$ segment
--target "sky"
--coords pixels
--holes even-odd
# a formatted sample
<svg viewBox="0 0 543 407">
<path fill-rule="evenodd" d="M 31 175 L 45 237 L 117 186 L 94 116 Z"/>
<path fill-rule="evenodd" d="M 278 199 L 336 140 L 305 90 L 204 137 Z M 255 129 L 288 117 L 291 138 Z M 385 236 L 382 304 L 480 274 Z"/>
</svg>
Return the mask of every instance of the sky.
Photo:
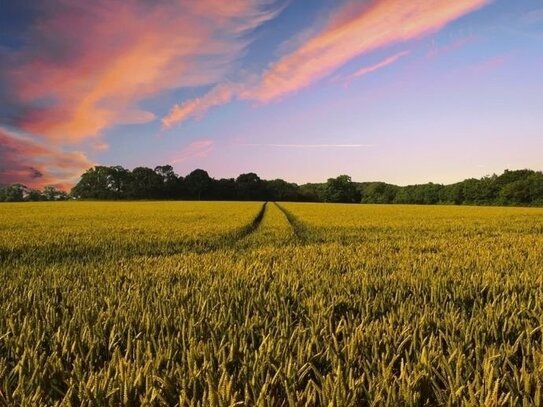
<svg viewBox="0 0 543 407">
<path fill-rule="evenodd" d="M 0 184 L 19 182 L 37 189 L 49 184 L 68 190 L 83 172 L 95 165 L 121 165 L 127 168 L 171 164 L 180 176 L 200 167 L 216 178 L 233 177 L 252 171 L 265 179 L 281 178 L 296 183 L 317 182 L 345 173 L 357 181 L 383 181 L 402 185 L 429 182 L 448 183 L 519 168 L 543 169 L 543 7 L 541 0 L 161 0 L 0 0 Z"/>
</svg>

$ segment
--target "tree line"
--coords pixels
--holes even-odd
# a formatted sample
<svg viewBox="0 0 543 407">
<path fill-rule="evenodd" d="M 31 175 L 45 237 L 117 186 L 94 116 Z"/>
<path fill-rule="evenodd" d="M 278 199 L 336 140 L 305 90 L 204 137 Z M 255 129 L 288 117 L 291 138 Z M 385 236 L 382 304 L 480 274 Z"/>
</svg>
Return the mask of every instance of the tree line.
<svg viewBox="0 0 543 407">
<path fill-rule="evenodd" d="M 361 203 L 436 204 L 472 205 L 535 206 L 543 206 L 543 172 L 527 170 L 506 171 L 500 175 L 495 174 L 478 179 L 467 179 L 461 182 L 445 185 L 431 183 L 401 187 L 381 182 L 375 182 L 359 184 L 362 199 Z"/>
<path fill-rule="evenodd" d="M 530 170 L 505 171 L 502 175 L 487 176 L 480 179 L 468 179 L 454 184 L 446 185 L 430 183 L 418 185 L 400 186 L 379 182 L 355 183 L 348 174 L 330 178 L 324 183 L 294 184 L 281 179 L 264 180 L 254 173 L 241 174 L 236 178 L 213 179 L 205 170 L 197 169 L 184 177 L 176 174 L 170 164 L 154 168 L 138 167 L 131 171 L 120 166 L 96 166 L 86 171 L 69 194 L 51 186 L 45 187 L 42 191 L 28 188 L 20 184 L 0 186 L 0 201 L 30 201 L 76 199 L 113 200 L 225 200 L 278 201 L 356 203 L 396 204 L 512 205 L 543 206 L 543 173 Z"/>
<path fill-rule="evenodd" d="M 66 200 L 70 198 L 69 194 L 64 191 L 60 190 L 53 186 L 46 186 L 42 190 L 30 188 L 20 183 L 14 183 L 16 184 L 4 185 L 0 185 L 0 202 L 12 202 L 35 201 L 43 201 Z"/>
</svg>

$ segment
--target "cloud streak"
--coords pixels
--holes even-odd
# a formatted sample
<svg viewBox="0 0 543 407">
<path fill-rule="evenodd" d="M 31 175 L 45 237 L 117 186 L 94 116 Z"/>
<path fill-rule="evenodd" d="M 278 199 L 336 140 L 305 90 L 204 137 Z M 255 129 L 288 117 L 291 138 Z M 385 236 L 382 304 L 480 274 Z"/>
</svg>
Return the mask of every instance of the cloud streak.
<svg viewBox="0 0 543 407">
<path fill-rule="evenodd" d="M 364 67 L 345 77 L 342 80 L 347 82 L 352 80 L 369 74 L 379 70 L 388 66 L 394 63 L 400 59 L 406 56 L 411 52 L 405 51 L 393 55 L 387 58 L 376 64 L 370 66 Z"/>
<path fill-rule="evenodd" d="M 206 158 L 213 149 L 214 141 L 209 139 L 203 139 L 194 141 L 187 146 L 175 157 L 171 161 L 172 164 L 175 164 L 183 162 L 193 158 Z"/>
<path fill-rule="evenodd" d="M 265 143 L 242 143 L 241 146 L 267 147 L 286 148 L 368 148 L 375 146 L 372 144 L 287 144 Z"/>
<path fill-rule="evenodd" d="M 354 1 L 350 1 L 335 14 L 326 28 L 294 52 L 283 57 L 264 73 L 261 83 L 251 93 L 254 99 L 265 103 L 306 87 L 329 74 L 344 64 L 360 55 L 397 43 L 413 40 L 437 31 L 452 21 L 488 3 L 488 0 L 437 0 L 430 2 L 423 0 L 378 0 L 370 3 Z"/>
<path fill-rule="evenodd" d="M 165 128 L 171 127 L 174 123 L 186 121 L 189 118 L 198 118 L 203 116 L 210 108 L 228 103 L 239 94 L 241 87 L 238 85 L 230 83 L 225 83 L 216 86 L 209 92 L 202 97 L 190 100 L 180 104 L 175 105 L 167 116 L 162 119 L 162 123 Z"/>
<path fill-rule="evenodd" d="M 351 0 L 339 7 L 322 30 L 308 39 L 296 49 L 280 58 L 267 69 L 255 83 L 245 83 L 229 87 L 230 92 L 220 92 L 221 84 L 199 99 L 186 102 L 173 108 L 163 121 L 167 126 L 184 121 L 190 118 L 199 117 L 209 109 L 236 99 L 249 100 L 266 103 L 296 92 L 324 78 L 354 58 L 391 45 L 417 39 L 437 31 L 453 21 L 491 2 L 493 0 L 437 0 L 430 2 L 426 0 L 376 0 L 369 2 Z"/>
</svg>

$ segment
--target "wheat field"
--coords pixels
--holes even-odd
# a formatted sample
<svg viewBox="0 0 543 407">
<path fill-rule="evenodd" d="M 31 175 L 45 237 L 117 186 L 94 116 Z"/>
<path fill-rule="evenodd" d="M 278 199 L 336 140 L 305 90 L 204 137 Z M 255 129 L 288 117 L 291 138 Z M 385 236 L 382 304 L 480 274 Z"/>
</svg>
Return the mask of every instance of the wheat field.
<svg viewBox="0 0 543 407">
<path fill-rule="evenodd" d="M 5 204 L 0 207 L 0 405 L 21 406 L 519 406 L 542 406 L 543 366 L 543 209 L 514 208 L 389 206 L 327 204 L 172 202 L 66 202 L 62 203 Z"/>
</svg>

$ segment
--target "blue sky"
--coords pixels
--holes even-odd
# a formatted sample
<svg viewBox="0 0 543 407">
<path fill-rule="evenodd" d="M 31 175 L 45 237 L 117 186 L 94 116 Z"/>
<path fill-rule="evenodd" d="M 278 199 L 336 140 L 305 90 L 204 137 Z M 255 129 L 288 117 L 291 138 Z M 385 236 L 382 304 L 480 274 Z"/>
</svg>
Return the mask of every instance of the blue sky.
<svg viewBox="0 0 543 407">
<path fill-rule="evenodd" d="M 171 1 L 83 2 L 46 1 L 0 3 L 0 161 L 0 182 L 22 182 L 35 187 L 50 184 L 69 187 L 86 168 L 97 164 L 152 167 L 170 162 L 182 176 L 195 168 L 205 168 L 213 177 L 234 177 L 243 172 L 255 172 L 264 178 L 281 178 L 298 183 L 322 181 L 331 176 L 349 174 L 357 181 L 380 180 L 403 185 L 430 181 L 447 183 L 516 168 L 542 169 L 543 133 L 543 6 L 540 1 L 439 0 L 312 1 L 238 0 L 226 3 L 218 0 L 204 0 L 195 3 Z"/>
</svg>

